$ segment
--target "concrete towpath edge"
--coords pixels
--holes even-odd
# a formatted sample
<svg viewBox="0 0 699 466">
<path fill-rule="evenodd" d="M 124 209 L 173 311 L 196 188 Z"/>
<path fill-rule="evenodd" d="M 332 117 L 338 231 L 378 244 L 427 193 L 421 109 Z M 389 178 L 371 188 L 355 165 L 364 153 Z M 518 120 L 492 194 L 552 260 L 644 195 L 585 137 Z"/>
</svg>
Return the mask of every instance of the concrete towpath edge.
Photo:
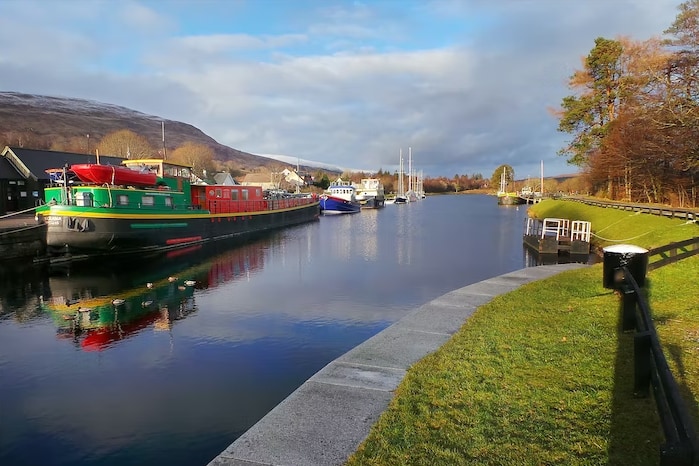
<svg viewBox="0 0 699 466">
<path fill-rule="evenodd" d="M 444 344 L 458 330 L 477 308 L 499 295 L 507 293 L 526 283 L 546 278 L 564 271 L 584 267 L 585 264 L 570 263 L 525 268 L 463 287 L 447 293 L 417 308 L 387 328 L 328 364 L 315 374 L 209 463 L 209 466 L 315 466 L 342 465 L 367 436 L 371 427 L 387 407 L 393 396 L 393 392 L 402 380 L 410 366 Z"/>
</svg>

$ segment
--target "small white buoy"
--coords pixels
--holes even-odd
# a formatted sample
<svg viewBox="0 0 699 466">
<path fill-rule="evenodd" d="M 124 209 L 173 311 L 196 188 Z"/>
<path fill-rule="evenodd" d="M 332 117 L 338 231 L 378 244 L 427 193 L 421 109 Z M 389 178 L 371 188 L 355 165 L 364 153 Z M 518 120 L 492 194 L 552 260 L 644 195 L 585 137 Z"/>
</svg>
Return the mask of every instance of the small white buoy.
<svg viewBox="0 0 699 466">
<path fill-rule="evenodd" d="M 151 288 L 153 287 L 153 283 L 149 282 L 146 285 L 146 287 L 150 289 Z"/>
<path fill-rule="evenodd" d="M 124 304 L 125 300 L 123 299 L 117 298 L 112 301 L 113 306 L 114 305 L 117 306 L 123 304 Z"/>
<path fill-rule="evenodd" d="M 78 310 L 78 312 L 83 313 L 88 313 L 92 312 L 92 309 L 90 308 L 86 308 L 80 307 Z"/>
<path fill-rule="evenodd" d="M 168 276 L 168 281 L 171 282 L 173 282 L 177 280 L 177 277 L 171 276 L 169 278 Z"/>
<path fill-rule="evenodd" d="M 187 286 L 193 286 L 197 283 L 193 280 L 187 280 L 183 283 Z"/>
<path fill-rule="evenodd" d="M 153 301 L 152 300 L 149 300 L 142 302 L 142 307 L 148 307 L 152 305 L 153 303 Z"/>
</svg>

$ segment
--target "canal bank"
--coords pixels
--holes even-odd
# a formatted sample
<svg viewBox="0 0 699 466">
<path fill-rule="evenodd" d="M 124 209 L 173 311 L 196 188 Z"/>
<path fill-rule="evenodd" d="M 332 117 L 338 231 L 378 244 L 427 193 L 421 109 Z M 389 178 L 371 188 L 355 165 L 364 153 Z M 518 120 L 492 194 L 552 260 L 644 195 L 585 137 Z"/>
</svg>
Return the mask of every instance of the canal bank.
<svg viewBox="0 0 699 466">
<path fill-rule="evenodd" d="M 46 249 L 46 225 L 38 222 L 32 212 L 6 216 L 0 218 L 0 255 L 7 260 L 35 259 L 44 257 Z"/>
<path fill-rule="evenodd" d="M 209 463 L 210 466 L 293 465 L 328 465 L 343 464 L 367 436 L 371 427 L 387 407 L 395 389 L 399 385 L 410 366 L 445 343 L 463 324 L 477 308 L 499 295 L 507 293 L 529 282 L 546 278 L 561 272 L 586 266 L 582 264 L 559 264 L 526 268 L 485 280 L 447 293 L 419 307 L 389 327 L 330 363 L 314 375 Z"/>
</svg>

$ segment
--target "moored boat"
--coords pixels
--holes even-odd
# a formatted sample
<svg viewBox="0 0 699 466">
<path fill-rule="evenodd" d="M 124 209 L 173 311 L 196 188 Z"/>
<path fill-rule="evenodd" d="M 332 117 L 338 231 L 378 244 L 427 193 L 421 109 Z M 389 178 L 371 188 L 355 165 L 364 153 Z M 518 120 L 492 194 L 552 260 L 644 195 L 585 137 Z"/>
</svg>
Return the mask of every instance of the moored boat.
<svg viewBox="0 0 699 466">
<path fill-rule="evenodd" d="M 129 179 L 121 176 L 119 185 L 99 177 L 101 184 L 95 181 L 85 181 L 69 168 L 60 171 L 51 170 L 55 183 L 45 189 L 45 205 L 37 209 L 37 216 L 46 223 L 46 243 L 49 254 L 74 256 L 115 255 L 151 252 L 182 248 L 218 239 L 232 238 L 284 227 L 317 219 L 319 214 L 319 200 L 311 198 L 268 199 L 263 194 L 262 187 L 237 185 L 229 186 L 192 183 L 191 167 L 161 159 L 124 160 L 124 166 L 135 173 L 148 172 L 156 177 L 155 183 L 144 185 L 144 178 Z M 96 171 L 91 166 L 90 173 L 107 173 L 112 169 Z"/>
<path fill-rule="evenodd" d="M 514 192 L 497 192 L 498 202 L 499 205 L 520 205 L 526 202 L 518 193 Z"/>
<path fill-rule="evenodd" d="M 356 188 L 356 197 L 360 204 L 361 208 L 382 208 L 385 204 L 385 196 L 383 184 L 378 180 L 380 179 L 372 178 L 361 179 L 361 183 Z"/>
<path fill-rule="evenodd" d="M 398 183 L 398 189 L 392 203 L 395 204 L 406 204 L 409 200 L 405 193 L 404 180 L 402 149 L 399 149 L 399 160 Z"/>
<path fill-rule="evenodd" d="M 326 192 L 320 196 L 320 211 L 324 214 L 332 214 L 355 213 L 360 211 L 360 204 L 356 197 L 356 188 L 349 183 L 338 179 L 335 183 L 331 184 Z"/>
<path fill-rule="evenodd" d="M 525 203 L 525 200 L 521 197 L 519 193 L 515 192 L 507 192 L 507 179 L 506 168 L 503 167 L 503 171 L 501 174 L 500 187 L 497 193 L 498 205 L 520 205 Z"/>
</svg>

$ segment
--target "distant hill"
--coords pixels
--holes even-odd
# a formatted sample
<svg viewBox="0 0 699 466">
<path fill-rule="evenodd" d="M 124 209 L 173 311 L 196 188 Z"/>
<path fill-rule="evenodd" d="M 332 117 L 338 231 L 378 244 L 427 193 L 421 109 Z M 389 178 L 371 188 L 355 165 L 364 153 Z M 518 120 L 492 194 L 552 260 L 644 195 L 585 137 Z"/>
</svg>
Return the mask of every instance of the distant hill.
<svg viewBox="0 0 699 466">
<path fill-rule="evenodd" d="M 186 142 L 190 142 L 205 145 L 212 149 L 216 160 L 223 162 L 232 161 L 242 172 L 249 172 L 263 167 L 270 168 L 280 166 L 278 161 L 248 153 L 220 144 L 197 128 L 189 124 L 142 113 L 125 107 L 88 100 L 27 94 L 11 92 L 0 92 L 0 144 L 19 146 L 36 149 L 51 149 L 52 141 L 76 139 L 87 140 L 87 133 L 95 145 L 103 136 L 116 131 L 127 129 L 147 139 L 152 147 L 162 147 L 162 121 L 165 125 L 165 139 L 166 151 L 172 151 Z"/>
</svg>

